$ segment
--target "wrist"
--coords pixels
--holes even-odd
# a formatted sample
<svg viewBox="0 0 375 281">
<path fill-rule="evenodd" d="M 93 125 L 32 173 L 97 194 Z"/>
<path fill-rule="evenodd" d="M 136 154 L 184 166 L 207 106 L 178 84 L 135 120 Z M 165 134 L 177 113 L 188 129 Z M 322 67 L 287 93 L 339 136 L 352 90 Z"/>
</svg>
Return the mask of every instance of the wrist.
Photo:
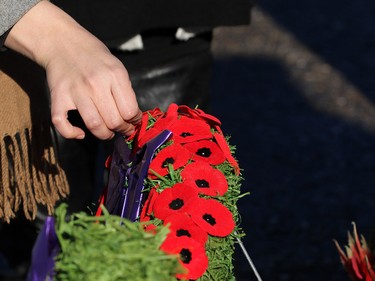
<svg viewBox="0 0 375 281">
<path fill-rule="evenodd" d="M 22 54 L 36 62 L 43 67 L 47 66 L 49 62 L 55 55 L 59 53 L 59 48 L 62 48 L 67 39 L 72 33 L 76 33 L 76 30 L 80 32 L 85 32 L 84 29 L 67 14 L 59 8 L 48 1 L 43 0 L 38 3 L 32 8 L 13 26 L 8 35 L 4 45 L 9 48 Z"/>
</svg>

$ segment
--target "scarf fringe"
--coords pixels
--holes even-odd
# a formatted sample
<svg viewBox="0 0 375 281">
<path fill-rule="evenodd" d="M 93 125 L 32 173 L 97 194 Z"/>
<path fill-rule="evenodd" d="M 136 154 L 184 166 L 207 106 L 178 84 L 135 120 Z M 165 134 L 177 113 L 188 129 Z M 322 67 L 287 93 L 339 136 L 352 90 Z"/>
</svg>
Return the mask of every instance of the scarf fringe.
<svg viewBox="0 0 375 281">
<path fill-rule="evenodd" d="M 34 126 L 32 134 L 30 129 L 26 129 L 21 133 L 17 133 L 13 136 L 5 135 L 1 141 L 0 148 L 1 159 L 0 168 L 0 219 L 4 220 L 9 223 L 11 218 L 15 217 L 17 212 L 21 206 L 26 218 L 30 220 L 35 219 L 37 212 L 38 204 L 46 206 L 49 214 L 53 213 L 55 203 L 60 199 L 67 196 L 69 192 L 69 188 L 65 173 L 58 164 L 54 146 L 45 144 L 53 144 L 52 136 L 49 130 L 38 129 L 36 133 Z"/>
</svg>

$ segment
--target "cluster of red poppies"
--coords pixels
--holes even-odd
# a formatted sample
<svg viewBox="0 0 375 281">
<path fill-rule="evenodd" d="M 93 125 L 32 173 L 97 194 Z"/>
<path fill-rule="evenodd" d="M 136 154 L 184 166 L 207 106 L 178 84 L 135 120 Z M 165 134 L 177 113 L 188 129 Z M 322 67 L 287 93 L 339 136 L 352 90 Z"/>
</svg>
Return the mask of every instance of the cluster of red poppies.
<svg viewBox="0 0 375 281">
<path fill-rule="evenodd" d="M 221 122 L 213 116 L 205 113 L 199 109 L 192 109 L 186 106 L 178 106 L 172 103 L 166 112 L 156 109 L 144 113 L 141 125 L 132 137 L 135 149 L 139 149 L 146 143 L 164 130 L 172 131 L 171 139 L 156 154 L 150 164 L 148 175 L 149 179 L 157 179 L 161 177 L 170 177 L 171 167 L 179 175 L 171 185 L 161 190 L 156 186 L 151 188 L 146 201 L 142 209 L 140 221 L 149 221 L 156 218 L 170 227 L 170 233 L 160 248 L 168 253 L 181 255 L 180 263 L 187 269 L 186 273 L 176 275 L 180 279 L 196 280 L 201 277 L 208 267 L 208 259 L 205 246 L 209 236 L 224 237 L 232 233 L 235 226 L 233 215 L 227 207 L 217 200 L 227 192 L 228 184 L 225 174 L 217 167 L 226 161 L 232 167 L 235 174 L 239 175 L 239 167 L 232 155 L 230 149 L 220 128 Z M 152 229 L 154 225 L 149 225 L 148 229 Z"/>
</svg>

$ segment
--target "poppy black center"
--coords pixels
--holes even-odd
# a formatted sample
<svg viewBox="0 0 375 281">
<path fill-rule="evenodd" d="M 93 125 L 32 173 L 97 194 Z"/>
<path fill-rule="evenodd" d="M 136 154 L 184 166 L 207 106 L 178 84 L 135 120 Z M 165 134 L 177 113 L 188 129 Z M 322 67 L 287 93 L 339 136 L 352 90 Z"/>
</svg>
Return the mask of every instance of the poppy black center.
<svg viewBox="0 0 375 281">
<path fill-rule="evenodd" d="M 184 202 L 182 199 L 178 198 L 177 198 L 173 200 L 172 201 L 169 205 L 169 207 L 173 210 L 177 210 L 181 208 L 182 206 L 183 208 Z"/>
<path fill-rule="evenodd" d="M 201 188 L 209 188 L 209 182 L 205 181 L 207 180 L 201 179 L 197 179 L 195 182 L 198 187 Z"/>
<path fill-rule="evenodd" d="M 210 149 L 206 147 L 205 147 L 198 149 L 196 153 L 197 155 L 208 158 L 212 153 Z"/>
<path fill-rule="evenodd" d="M 162 168 L 168 167 L 168 164 L 174 164 L 175 161 L 173 157 L 169 157 L 165 159 L 162 163 Z"/>
<path fill-rule="evenodd" d="M 191 235 L 188 230 L 182 229 L 178 229 L 176 232 L 177 237 L 185 236 L 190 237 L 191 237 Z"/>
<path fill-rule="evenodd" d="M 203 215 L 202 218 L 211 225 L 214 226 L 216 223 L 216 221 L 214 217 L 210 214 L 207 214 L 207 213 Z"/>
<path fill-rule="evenodd" d="M 185 248 L 183 248 L 180 252 L 182 262 L 186 264 L 189 264 L 192 259 L 192 254 L 190 250 Z"/>
<path fill-rule="evenodd" d="M 194 135 L 189 132 L 184 132 L 179 135 L 184 138 L 190 136 Z"/>
</svg>

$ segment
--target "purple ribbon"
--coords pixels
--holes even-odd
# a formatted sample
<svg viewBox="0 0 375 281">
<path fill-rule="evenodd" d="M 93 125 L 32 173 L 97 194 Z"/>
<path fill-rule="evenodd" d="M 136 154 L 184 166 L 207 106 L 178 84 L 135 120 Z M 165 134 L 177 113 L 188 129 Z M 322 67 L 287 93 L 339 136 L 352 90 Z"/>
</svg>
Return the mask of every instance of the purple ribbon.
<svg viewBox="0 0 375 281">
<path fill-rule="evenodd" d="M 145 144 L 140 151 L 133 155 L 122 137 L 118 137 L 115 141 L 114 150 L 112 156 L 112 161 L 110 171 L 106 201 L 105 206 L 111 214 L 115 214 L 133 221 L 134 221 L 139 217 L 143 197 L 144 181 L 147 176 L 149 167 L 155 152 L 162 144 L 166 142 L 172 133 L 168 130 L 164 130 L 157 136 Z"/>
<path fill-rule="evenodd" d="M 132 152 L 129 148 L 122 136 L 116 136 L 114 143 L 114 149 L 112 155 L 107 191 L 105 205 L 106 209 L 112 214 L 120 215 L 121 211 L 120 207 L 122 199 L 124 195 L 125 181 L 129 177 L 130 171 L 130 167 L 133 157 Z"/>
<path fill-rule="evenodd" d="M 42 229 L 39 234 L 33 248 L 32 255 L 32 259 L 26 281 L 52 281 L 53 279 L 55 262 L 54 259 L 60 250 L 57 236 L 55 230 L 55 222 L 53 217 L 48 216 L 44 224 Z"/>
</svg>

